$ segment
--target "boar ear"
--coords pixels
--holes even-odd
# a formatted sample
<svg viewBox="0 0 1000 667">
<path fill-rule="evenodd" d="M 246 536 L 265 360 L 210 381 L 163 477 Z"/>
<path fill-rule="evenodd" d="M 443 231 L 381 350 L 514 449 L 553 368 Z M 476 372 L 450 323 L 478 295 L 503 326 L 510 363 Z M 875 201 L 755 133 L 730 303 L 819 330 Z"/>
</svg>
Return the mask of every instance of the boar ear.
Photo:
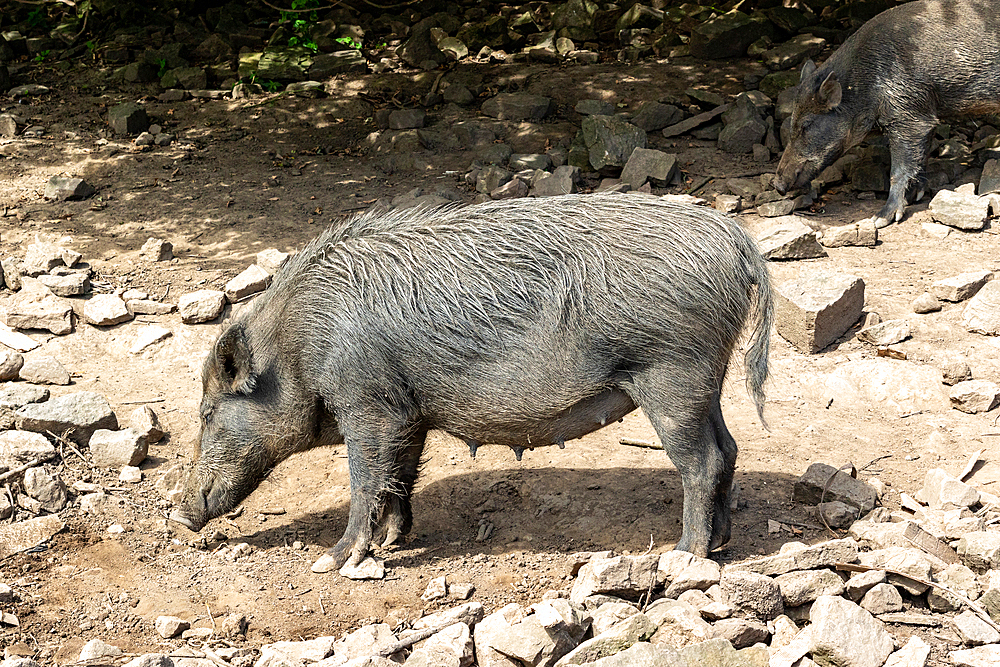
<svg viewBox="0 0 1000 667">
<path fill-rule="evenodd" d="M 820 86 L 816 96 L 817 102 L 827 111 L 832 110 L 840 104 L 842 99 L 842 89 L 841 85 L 832 72 L 826 78 Z"/>
<path fill-rule="evenodd" d="M 236 393 L 249 394 L 254 388 L 256 377 L 252 367 L 253 357 L 244 327 L 240 324 L 235 324 L 227 329 L 220 337 L 215 346 L 216 365 L 220 380 L 226 390 Z"/>
<path fill-rule="evenodd" d="M 800 76 L 800 83 L 804 81 L 815 72 L 817 68 L 815 64 L 811 59 L 807 59 L 803 65 Z"/>
</svg>

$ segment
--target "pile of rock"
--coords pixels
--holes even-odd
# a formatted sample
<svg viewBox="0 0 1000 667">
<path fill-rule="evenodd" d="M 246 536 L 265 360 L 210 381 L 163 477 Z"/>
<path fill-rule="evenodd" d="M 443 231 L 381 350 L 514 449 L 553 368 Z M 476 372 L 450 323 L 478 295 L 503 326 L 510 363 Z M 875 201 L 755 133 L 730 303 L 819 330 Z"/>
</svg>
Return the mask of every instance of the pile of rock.
<svg viewBox="0 0 1000 667">
<path fill-rule="evenodd" d="M 1000 500 L 939 469 L 928 471 L 923 487 L 911 497 L 902 493 L 903 511 L 872 508 L 884 486 L 875 479 L 863 482 L 823 464 L 813 464 L 796 485 L 797 501 L 845 505 L 853 515 L 871 509 L 864 519 L 853 523 L 846 537 L 811 545 L 790 541 L 774 556 L 724 565 L 683 552 L 638 555 L 586 552 L 569 557 L 566 571 L 574 577 L 570 590 L 553 590 L 531 605 L 510 604 L 489 614 L 476 600 L 392 627 L 385 623 L 367 625 L 345 635 L 238 648 L 220 639 L 238 639 L 246 632 L 246 617 L 236 613 L 215 631 L 175 617 L 159 617 L 151 630 L 166 640 L 180 636 L 196 643 L 171 653 L 140 656 L 127 665 L 171 664 L 170 659 L 191 667 L 227 664 L 237 667 L 280 667 L 303 664 L 318 667 L 454 666 L 515 667 L 669 665 L 673 667 L 806 667 L 827 664 L 867 667 L 923 667 L 932 655 L 968 667 L 995 664 L 1000 652 L 1000 534 Z M 440 577 L 429 584 L 425 599 L 465 598 L 473 589 Z M 78 660 L 121 656 L 118 648 L 93 639 Z M 2 663 L 33 667 L 35 662 Z"/>
</svg>

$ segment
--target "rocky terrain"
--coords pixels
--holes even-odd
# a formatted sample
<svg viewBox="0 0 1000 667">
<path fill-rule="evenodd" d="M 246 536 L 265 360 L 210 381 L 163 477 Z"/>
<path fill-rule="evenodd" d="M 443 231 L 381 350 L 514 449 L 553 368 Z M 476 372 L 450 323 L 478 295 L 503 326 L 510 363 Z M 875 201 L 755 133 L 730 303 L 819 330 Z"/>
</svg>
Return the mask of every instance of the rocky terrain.
<svg viewBox="0 0 1000 667">
<path fill-rule="evenodd" d="M 938 126 L 925 179 L 929 194 L 899 223 L 878 230 L 869 220 L 886 198 L 889 158 L 884 139 L 875 135 L 824 171 L 805 192 L 778 194 L 771 181 L 787 132 L 797 70 L 808 57 L 822 62 L 857 26 L 894 2 L 814 2 L 796 6 L 600 5 L 576 0 L 563 4 L 415 6 L 393 15 L 326 9 L 297 23 L 239 3 L 123 24 L 65 10 L 20 8 L 0 25 L 0 419 L 0 638 L 5 667 L 39 664 L 136 665 L 556 665 L 1000 665 L 1000 519 L 997 404 L 1000 399 L 1000 249 L 994 225 L 1000 210 L 1000 120 L 987 116 Z M 195 534 L 167 520 L 197 436 L 201 362 L 223 323 L 265 287 L 284 260 L 327 225 L 359 211 L 608 190 L 638 190 L 740 215 L 759 240 L 778 293 L 765 431 L 757 421 L 736 363 L 722 407 L 740 448 L 732 541 L 709 560 L 669 551 L 680 535 L 681 482 L 640 412 L 560 449 L 540 448 L 517 462 L 507 449 L 484 447 L 473 460 L 461 442 L 434 432 L 414 498 L 415 528 L 404 546 L 378 550 L 362 572 L 314 574 L 308 568 L 343 532 L 349 500 L 344 447 L 310 451 L 284 462 L 241 508 Z"/>
</svg>

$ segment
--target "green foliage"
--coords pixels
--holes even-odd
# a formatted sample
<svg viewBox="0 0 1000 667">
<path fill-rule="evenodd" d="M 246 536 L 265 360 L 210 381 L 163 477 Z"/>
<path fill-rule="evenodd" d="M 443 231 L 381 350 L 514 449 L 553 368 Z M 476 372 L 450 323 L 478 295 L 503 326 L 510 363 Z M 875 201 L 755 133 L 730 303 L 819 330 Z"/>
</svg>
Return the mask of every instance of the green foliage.
<svg viewBox="0 0 1000 667">
<path fill-rule="evenodd" d="M 268 92 L 276 92 L 280 89 L 281 85 L 280 83 L 272 80 L 266 80 L 258 83 L 262 86 L 262 88 Z"/>
<path fill-rule="evenodd" d="M 159 65 L 157 76 L 158 78 L 162 78 L 168 70 L 167 61 L 164 57 L 157 60 L 158 67 Z"/>
<path fill-rule="evenodd" d="M 49 50 L 43 50 L 35 55 L 34 62 L 38 63 L 42 63 L 47 58 L 51 51 Z"/>
<path fill-rule="evenodd" d="M 341 37 L 334 40 L 338 43 L 342 44 L 354 49 L 361 49 L 362 43 L 354 38 L 349 36 L 344 36 L 346 37 Z"/>
<path fill-rule="evenodd" d="M 46 10 L 44 6 L 39 6 L 28 14 L 26 21 L 29 26 L 34 28 L 45 27 L 48 22 L 48 18 Z"/>
<path fill-rule="evenodd" d="M 290 23 L 290 29 L 295 34 L 288 39 L 288 47 L 300 47 L 305 48 L 315 53 L 319 50 L 317 45 L 310 35 L 312 28 L 318 20 L 318 12 L 314 10 L 307 12 L 297 11 L 293 12 L 281 11 L 281 21 Z M 320 0 L 292 0 L 292 9 L 297 10 L 313 9 L 320 6 Z"/>
</svg>

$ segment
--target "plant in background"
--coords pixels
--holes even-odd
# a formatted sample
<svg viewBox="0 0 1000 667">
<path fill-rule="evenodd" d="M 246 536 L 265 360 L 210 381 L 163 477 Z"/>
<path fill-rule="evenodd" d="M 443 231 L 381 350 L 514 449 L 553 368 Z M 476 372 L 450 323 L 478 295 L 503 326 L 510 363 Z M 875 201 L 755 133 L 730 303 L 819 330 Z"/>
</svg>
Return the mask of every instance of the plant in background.
<svg viewBox="0 0 1000 667">
<path fill-rule="evenodd" d="M 345 45 L 353 49 L 361 49 L 362 43 L 353 37 L 347 36 L 343 36 L 335 39 L 334 41 L 341 44 Z"/>
<path fill-rule="evenodd" d="M 168 70 L 167 64 L 167 60 L 165 58 L 161 58 L 157 60 L 158 67 L 159 66 L 157 75 L 160 79 L 165 75 Z"/>
<path fill-rule="evenodd" d="M 44 6 L 40 6 L 28 13 L 26 20 L 29 27 L 36 28 L 45 27 L 48 22 L 48 18 L 46 10 Z"/>
<path fill-rule="evenodd" d="M 40 63 L 44 62 L 46 58 L 47 58 L 51 51 L 49 50 L 43 50 L 35 55 L 34 59 L 33 59 L 35 63 Z"/>
<path fill-rule="evenodd" d="M 312 9 L 319 6 L 321 0 L 292 0 L 292 10 L 313 10 L 308 12 L 298 11 L 291 12 L 285 11 L 281 12 L 282 21 L 289 22 L 293 34 L 288 41 L 288 47 L 302 47 L 314 52 L 318 52 L 318 46 L 311 36 L 311 30 L 318 20 L 318 12 Z"/>
</svg>

